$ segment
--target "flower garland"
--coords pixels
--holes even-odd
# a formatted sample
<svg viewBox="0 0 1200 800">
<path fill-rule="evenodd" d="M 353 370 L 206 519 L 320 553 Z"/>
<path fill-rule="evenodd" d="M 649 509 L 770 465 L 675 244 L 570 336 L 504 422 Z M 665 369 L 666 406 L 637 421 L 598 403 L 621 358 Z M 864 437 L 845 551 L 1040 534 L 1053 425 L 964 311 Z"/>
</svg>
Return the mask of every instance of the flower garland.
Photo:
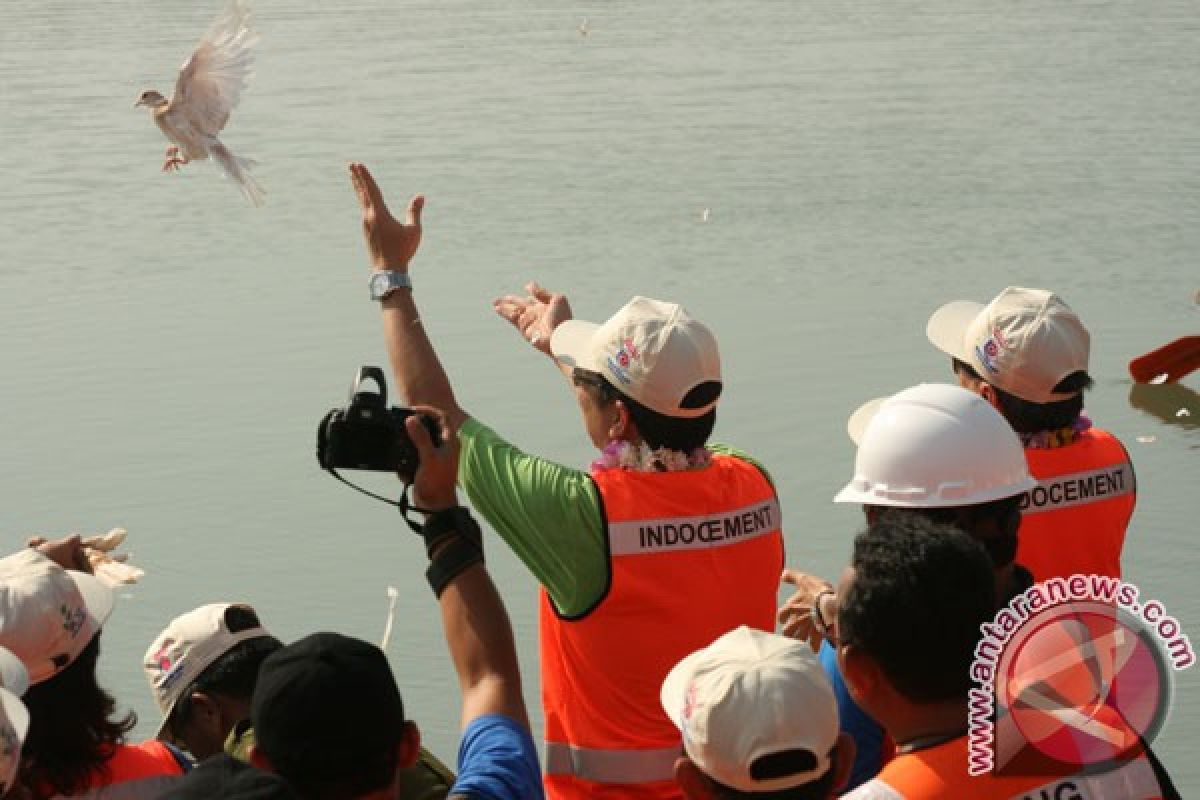
<svg viewBox="0 0 1200 800">
<path fill-rule="evenodd" d="M 1071 444 L 1079 435 L 1093 426 L 1092 421 L 1085 411 L 1081 413 L 1072 424 L 1061 429 L 1018 434 L 1024 448 L 1029 449 L 1053 449 Z"/>
<path fill-rule="evenodd" d="M 600 456 L 590 464 L 591 472 L 598 472 L 612 469 L 625 469 L 644 472 L 671 472 L 704 469 L 711 463 L 711 453 L 703 447 L 693 450 L 690 454 L 662 447 L 653 450 L 644 442 L 634 443 L 617 439 L 608 443 L 603 449 Z"/>
</svg>

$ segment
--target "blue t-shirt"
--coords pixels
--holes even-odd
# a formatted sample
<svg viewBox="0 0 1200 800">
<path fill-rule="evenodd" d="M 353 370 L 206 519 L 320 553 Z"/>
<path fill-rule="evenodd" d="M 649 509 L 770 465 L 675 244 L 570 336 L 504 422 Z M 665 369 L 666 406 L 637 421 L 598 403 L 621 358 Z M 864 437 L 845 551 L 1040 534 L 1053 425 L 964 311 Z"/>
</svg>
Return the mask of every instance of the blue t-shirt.
<svg viewBox="0 0 1200 800">
<path fill-rule="evenodd" d="M 449 797 L 464 796 L 481 800 L 521 800 L 545 798 L 536 746 L 528 730 L 507 716 L 494 714 L 479 717 L 471 721 L 463 733 L 458 758 L 458 779 L 450 791 Z"/>
<path fill-rule="evenodd" d="M 856 752 L 849 781 L 843 791 L 847 792 L 877 775 L 882 766 L 882 752 L 884 733 L 882 727 L 856 704 L 845 683 L 837 663 L 836 651 L 826 640 L 821 647 L 818 658 L 832 685 L 837 703 L 841 731 L 850 734 L 856 744 Z"/>
</svg>

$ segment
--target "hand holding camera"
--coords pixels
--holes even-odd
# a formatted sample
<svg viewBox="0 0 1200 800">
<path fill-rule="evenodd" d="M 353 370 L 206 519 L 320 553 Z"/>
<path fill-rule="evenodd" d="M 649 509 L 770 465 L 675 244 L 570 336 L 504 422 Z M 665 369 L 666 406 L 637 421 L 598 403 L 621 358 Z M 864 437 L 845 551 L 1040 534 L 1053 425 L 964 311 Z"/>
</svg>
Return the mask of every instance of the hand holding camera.
<svg viewBox="0 0 1200 800">
<path fill-rule="evenodd" d="M 388 407 L 384 372 L 378 367 L 361 367 L 352 386 L 348 405 L 343 409 L 332 409 L 322 420 L 317 431 L 317 461 L 325 470 L 350 469 L 393 472 L 411 484 L 419 465 L 419 453 L 410 435 L 406 421 L 413 416 L 426 431 L 434 448 L 441 444 L 442 434 L 438 420 L 407 408 Z M 364 391 L 362 384 L 369 379 L 376 383 L 379 392 Z"/>
</svg>

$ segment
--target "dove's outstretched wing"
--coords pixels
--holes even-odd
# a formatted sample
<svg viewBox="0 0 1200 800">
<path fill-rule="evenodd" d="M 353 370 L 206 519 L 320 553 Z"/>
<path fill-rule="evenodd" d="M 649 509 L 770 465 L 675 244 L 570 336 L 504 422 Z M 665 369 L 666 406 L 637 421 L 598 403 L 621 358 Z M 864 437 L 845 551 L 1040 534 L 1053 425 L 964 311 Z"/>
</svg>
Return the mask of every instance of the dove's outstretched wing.
<svg viewBox="0 0 1200 800">
<path fill-rule="evenodd" d="M 223 129 L 232 110 L 237 106 L 253 65 L 252 48 L 260 39 L 249 27 L 249 13 L 239 0 L 234 0 L 225 12 L 219 17 L 182 67 L 166 114 L 175 117 L 181 124 L 211 138 Z"/>
</svg>

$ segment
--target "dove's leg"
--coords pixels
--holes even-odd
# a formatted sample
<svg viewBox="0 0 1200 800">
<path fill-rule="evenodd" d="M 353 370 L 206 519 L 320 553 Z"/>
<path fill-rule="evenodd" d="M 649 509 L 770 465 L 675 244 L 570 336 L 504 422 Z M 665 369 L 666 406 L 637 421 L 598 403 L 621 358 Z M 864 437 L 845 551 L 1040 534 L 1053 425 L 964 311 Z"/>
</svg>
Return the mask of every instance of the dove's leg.
<svg viewBox="0 0 1200 800">
<path fill-rule="evenodd" d="M 167 159 L 164 163 L 162 169 L 163 172 L 167 172 L 171 170 L 179 171 L 180 167 L 190 162 L 190 160 L 185 156 L 178 156 L 178 148 L 175 148 L 176 153 Z"/>
<path fill-rule="evenodd" d="M 176 157 L 179 153 L 179 148 L 180 147 L 173 145 L 166 148 L 165 156 L 169 159 Z"/>
</svg>

